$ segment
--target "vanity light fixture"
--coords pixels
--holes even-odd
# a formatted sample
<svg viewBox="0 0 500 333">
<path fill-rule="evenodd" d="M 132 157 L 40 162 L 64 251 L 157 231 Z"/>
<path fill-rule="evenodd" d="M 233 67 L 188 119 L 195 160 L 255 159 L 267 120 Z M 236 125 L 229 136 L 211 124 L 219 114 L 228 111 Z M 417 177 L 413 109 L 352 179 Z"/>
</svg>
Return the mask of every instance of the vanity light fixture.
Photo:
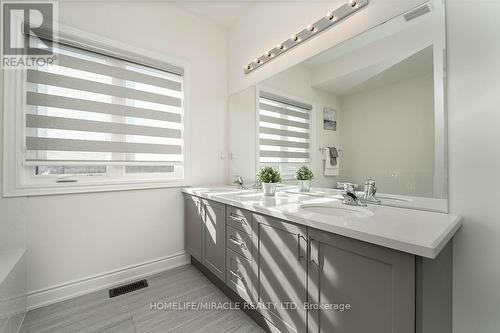
<svg viewBox="0 0 500 333">
<path fill-rule="evenodd" d="M 335 10 L 327 13 L 326 16 L 311 24 L 301 31 L 293 35 L 287 40 L 282 43 L 277 44 L 274 48 L 268 51 L 264 52 L 264 54 L 244 67 L 245 74 L 247 74 L 258 68 L 264 64 L 294 47 L 302 43 L 308 39 L 329 28 L 346 18 L 355 13 L 362 8 L 368 5 L 369 0 L 348 0 L 348 2 Z"/>
</svg>

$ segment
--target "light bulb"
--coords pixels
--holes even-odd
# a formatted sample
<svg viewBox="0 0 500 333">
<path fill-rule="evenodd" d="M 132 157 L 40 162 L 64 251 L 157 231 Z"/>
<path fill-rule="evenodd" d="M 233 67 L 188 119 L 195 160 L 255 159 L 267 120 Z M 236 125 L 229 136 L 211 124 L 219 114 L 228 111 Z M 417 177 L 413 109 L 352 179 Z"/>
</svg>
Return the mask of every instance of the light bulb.
<svg viewBox="0 0 500 333">
<path fill-rule="evenodd" d="M 332 12 L 328 12 L 326 16 L 327 19 L 331 21 L 336 21 L 337 19 L 337 18 Z"/>
<path fill-rule="evenodd" d="M 297 35 L 293 34 L 290 39 L 296 42 L 299 42 L 299 37 Z"/>
<path fill-rule="evenodd" d="M 354 8 L 357 7 L 357 3 L 356 0 L 349 0 L 348 4 L 352 7 Z"/>
<path fill-rule="evenodd" d="M 308 25 L 307 25 L 306 29 L 313 33 L 314 33 L 318 30 L 315 29 L 317 28 L 310 24 Z"/>
<path fill-rule="evenodd" d="M 266 55 L 264 56 L 271 57 L 271 52 L 270 51 L 266 51 L 264 54 Z"/>
<path fill-rule="evenodd" d="M 285 48 L 283 44 L 278 44 L 277 43 L 276 48 L 280 50 L 284 50 Z"/>
</svg>

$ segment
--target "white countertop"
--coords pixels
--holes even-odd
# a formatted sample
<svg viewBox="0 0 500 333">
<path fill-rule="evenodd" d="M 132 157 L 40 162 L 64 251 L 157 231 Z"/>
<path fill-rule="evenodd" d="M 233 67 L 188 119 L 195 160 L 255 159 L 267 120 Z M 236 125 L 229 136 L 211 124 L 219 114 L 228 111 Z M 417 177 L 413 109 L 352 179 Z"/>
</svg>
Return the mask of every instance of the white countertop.
<svg viewBox="0 0 500 333">
<path fill-rule="evenodd" d="M 321 230 L 375 244 L 431 259 L 435 258 L 462 224 L 460 215 L 434 212 L 369 204 L 366 208 L 374 214 L 364 217 L 342 216 L 334 214 L 327 215 L 305 210 L 299 206 L 314 203 L 340 205 L 340 200 L 330 197 L 316 197 L 299 193 L 293 193 L 282 191 L 278 192 L 275 197 L 264 197 L 260 190 L 237 190 L 233 187 L 225 186 L 214 186 L 212 187 L 184 188 L 182 192 L 245 209 Z"/>
</svg>

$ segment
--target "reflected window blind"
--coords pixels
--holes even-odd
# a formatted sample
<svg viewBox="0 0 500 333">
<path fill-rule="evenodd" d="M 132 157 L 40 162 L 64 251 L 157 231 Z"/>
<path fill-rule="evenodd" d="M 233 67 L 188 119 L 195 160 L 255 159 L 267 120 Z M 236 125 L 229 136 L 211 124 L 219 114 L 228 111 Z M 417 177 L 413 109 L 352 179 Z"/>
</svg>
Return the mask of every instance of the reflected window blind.
<svg viewBox="0 0 500 333">
<path fill-rule="evenodd" d="M 308 163 L 310 160 L 310 120 L 312 107 L 313 106 L 261 91 L 259 98 L 259 163 Z"/>
<path fill-rule="evenodd" d="M 45 165 L 78 164 L 107 165 L 111 164 L 128 165 L 170 165 L 183 163 L 183 69 L 172 66 L 170 71 L 156 69 L 120 59 L 64 45 L 54 44 L 54 52 L 57 58 L 57 65 L 27 69 L 26 113 L 25 124 L 25 161 L 27 165 Z"/>
</svg>

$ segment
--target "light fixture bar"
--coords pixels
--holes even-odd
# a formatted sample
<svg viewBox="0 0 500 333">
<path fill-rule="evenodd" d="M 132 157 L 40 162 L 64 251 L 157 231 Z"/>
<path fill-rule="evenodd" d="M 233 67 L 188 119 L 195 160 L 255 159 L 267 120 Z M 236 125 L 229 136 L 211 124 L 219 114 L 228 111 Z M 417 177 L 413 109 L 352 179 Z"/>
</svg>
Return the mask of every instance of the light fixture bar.
<svg viewBox="0 0 500 333">
<path fill-rule="evenodd" d="M 276 57 L 283 54 L 312 37 L 323 31 L 332 27 L 342 20 L 350 16 L 358 11 L 362 8 L 368 5 L 369 0 L 349 0 L 348 2 L 335 10 L 326 14 L 326 16 L 311 24 L 301 31 L 291 36 L 290 38 L 276 46 L 245 66 L 244 71 L 247 74 L 255 70 Z"/>
</svg>

